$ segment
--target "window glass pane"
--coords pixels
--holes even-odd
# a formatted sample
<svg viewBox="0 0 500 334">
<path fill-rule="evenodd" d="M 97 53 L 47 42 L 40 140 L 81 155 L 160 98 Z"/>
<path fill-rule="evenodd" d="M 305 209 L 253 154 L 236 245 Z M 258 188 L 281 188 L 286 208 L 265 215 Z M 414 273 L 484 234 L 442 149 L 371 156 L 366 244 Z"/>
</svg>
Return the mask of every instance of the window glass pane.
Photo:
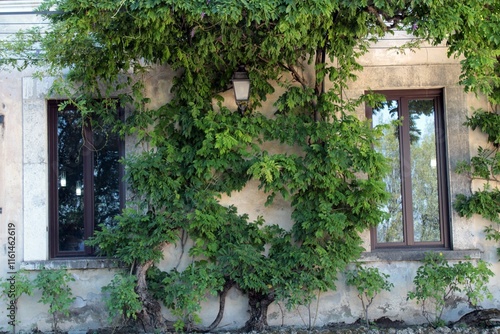
<svg viewBox="0 0 500 334">
<path fill-rule="evenodd" d="M 83 205 L 83 158 L 82 154 L 83 144 L 81 118 L 79 113 L 75 110 L 67 110 L 58 113 L 58 125 L 57 129 L 58 139 L 58 168 L 59 182 L 58 186 L 59 238 L 59 251 L 81 251 L 85 248 L 83 244 L 84 232 Z"/>
<path fill-rule="evenodd" d="M 440 241 L 439 209 L 437 173 L 436 145 L 435 138 L 435 113 L 433 100 L 409 100 L 410 126 L 410 144 L 411 160 L 412 186 L 414 237 L 415 242 Z"/>
<path fill-rule="evenodd" d="M 119 173 L 119 161 L 120 157 L 119 146 L 120 141 L 117 135 L 112 132 L 109 126 L 94 124 L 92 128 L 94 136 L 94 202 L 95 227 L 98 228 L 100 224 L 104 224 L 109 225 L 113 224 L 113 217 L 120 213 L 120 202 L 119 185 L 121 181 Z"/>
<path fill-rule="evenodd" d="M 386 219 L 377 226 L 377 242 L 381 243 L 400 242 L 404 242 L 403 227 L 403 218 L 401 188 L 401 183 L 399 147 L 399 126 L 392 122 L 398 119 L 398 101 L 394 100 L 392 101 L 387 101 L 377 108 L 373 108 L 372 121 L 374 126 L 386 124 L 391 125 L 383 130 L 383 136 L 376 146 L 377 150 L 390 160 L 391 168 L 389 175 L 385 177 L 386 189 L 391 195 L 390 200 L 384 209 L 389 215 L 388 219 Z"/>
</svg>

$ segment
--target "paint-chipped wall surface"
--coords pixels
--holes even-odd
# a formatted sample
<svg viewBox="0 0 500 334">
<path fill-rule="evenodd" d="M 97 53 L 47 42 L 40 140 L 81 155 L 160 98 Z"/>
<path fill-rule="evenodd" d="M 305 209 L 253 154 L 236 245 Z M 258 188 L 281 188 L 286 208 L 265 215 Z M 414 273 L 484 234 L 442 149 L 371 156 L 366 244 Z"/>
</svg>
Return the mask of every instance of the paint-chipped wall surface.
<svg viewBox="0 0 500 334">
<path fill-rule="evenodd" d="M 49 259 L 48 228 L 49 223 L 48 206 L 49 178 L 47 123 L 47 101 L 55 97 L 47 95 L 53 79 L 38 80 L 33 77 L 34 68 L 21 72 L 1 70 L 0 78 L 0 277 L 5 280 L 21 269 L 26 270 L 29 277 L 34 278 L 42 266 L 51 269 L 66 268 L 75 280 L 69 283 L 76 300 L 71 307 L 70 317 L 61 319 L 59 325 L 62 330 L 82 331 L 109 326 L 107 313 L 101 288 L 109 283 L 115 273 L 121 269 L 114 263 L 107 260 L 91 258 L 56 260 Z M 372 46 L 369 53 L 360 60 L 365 69 L 358 73 L 358 79 L 350 84 L 345 97 L 354 98 L 368 90 L 385 91 L 396 90 L 441 89 L 445 113 L 444 122 L 446 130 L 446 168 L 450 203 L 458 193 L 470 193 L 471 187 L 467 178 L 454 172 L 458 162 L 469 158 L 484 141 L 484 137 L 464 127 L 464 122 L 473 109 L 490 108 L 485 97 L 466 94 L 458 84 L 460 72 L 459 59 L 448 59 L 445 46 L 424 46 L 414 52 L 400 53 L 392 47 L 401 45 L 411 38 L 397 31 L 391 36 Z M 393 320 L 401 320 L 411 324 L 424 323 L 420 306 L 406 298 L 408 291 L 413 289 L 413 279 L 424 255 L 423 251 L 374 250 L 369 231 L 362 234 L 366 251 L 361 259 L 369 266 L 373 266 L 389 276 L 395 288 L 379 295 L 370 309 L 370 318 L 388 317 Z M 319 294 L 312 304 L 288 311 L 281 305 L 273 303 L 268 312 L 269 325 L 289 325 L 304 326 L 310 322 L 318 327 L 333 322 L 353 322 L 362 316 L 362 309 L 355 290 L 345 284 L 345 278 L 340 275 L 336 290 Z M 480 259 L 490 262 L 495 276 L 488 285 L 495 297 L 480 304 L 484 309 L 500 305 L 500 268 L 494 242 L 486 241 L 483 230 L 487 223 L 478 217 L 468 220 L 450 210 L 451 249 L 442 253 L 453 263 L 469 257 L 474 261 Z M 267 223 L 290 227 L 291 208 L 288 202 L 278 199 L 269 207 L 264 206 L 265 196 L 259 191 L 257 182 L 250 182 L 242 191 L 221 199 L 223 204 L 234 204 L 253 219 L 262 215 Z M 4 38 L 18 29 L 42 23 L 37 16 L 29 13 L 39 4 L 35 1 L 1 1 L 0 9 L 0 37 Z M 15 313 L 16 329 L 50 331 L 52 320 L 46 305 L 39 303 L 40 292 L 36 291 L 32 296 L 21 296 Z M 225 316 L 219 325 L 225 329 L 234 329 L 242 326 L 248 318 L 247 298 L 234 288 L 227 296 Z M 152 101 L 160 105 L 170 99 L 170 88 L 174 72 L 162 67 L 152 68 L 146 86 Z M 171 268 L 180 263 L 180 267 L 188 265 L 189 259 L 175 244 L 165 247 L 165 259 L 158 265 L 162 268 Z M 444 320 L 455 320 L 471 310 L 465 301 L 457 300 L 444 314 Z M 217 301 L 210 297 L 203 305 L 203 324 L 210 324 L 218 311 Z M 6 301 L 2 299 L 0 310 L 0 331 L 7 330 L 13 313 Z M 274 111 L 273 102 L 277 99 L 277 94 L 262 104 L 261 112 L 270 114 Z M 229 91 L 224 97 L 228 106 L 235 108 L 232 95 Z M 126 150 L 136 149 L 132 137 L 126 142 Z M 365 109 L 362 105 L 358 111 L 359 117 L 365 117 Z"/>
</svg>

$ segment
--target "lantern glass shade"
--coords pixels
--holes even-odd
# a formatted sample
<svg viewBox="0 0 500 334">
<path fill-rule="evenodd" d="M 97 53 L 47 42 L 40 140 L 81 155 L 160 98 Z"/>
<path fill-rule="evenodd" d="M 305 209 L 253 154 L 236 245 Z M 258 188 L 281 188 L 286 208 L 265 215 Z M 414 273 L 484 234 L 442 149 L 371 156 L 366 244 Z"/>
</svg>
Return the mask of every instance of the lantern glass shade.
<svg viewBox="0 0 500 334">
<path fill-rule="evenodd" d="M 242 79 L 235 80 L 233 79 L 234 90 L 235 96 L 236 101 L 238 102 L 249 101 L 250 84 L 250 80 L 246 79 L 247 80 L 240 80 Z"/>
<path fill-rule="evenodd" d="M 249 100 L 250 92 L 250 80 L 247 72 L 244 67 L 245 66 L 240 66 L 238 70 L 234 74 L 232 79 L 234 92 L 235 96 L 236 103 L 242 102 L 246 102 Z"/>
</svg>

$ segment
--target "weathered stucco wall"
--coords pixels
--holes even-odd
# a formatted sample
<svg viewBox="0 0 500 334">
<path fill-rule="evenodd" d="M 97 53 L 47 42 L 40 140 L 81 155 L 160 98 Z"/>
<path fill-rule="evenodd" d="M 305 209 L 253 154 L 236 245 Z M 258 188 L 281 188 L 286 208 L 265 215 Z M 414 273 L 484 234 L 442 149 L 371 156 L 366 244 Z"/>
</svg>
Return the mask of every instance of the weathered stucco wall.
<svg viewBox="0 0 500 334">
<path fill-rule="evenodd" d="M 91 261 L 90 267 L 96 267 L 101 269 L 90 269 L 86 268 L 76 269 L 70 269 L 69 274 L 76 280 L 69 284 L 75 299 L 72 305 L 69 318 L 59 318 L 58 322 L 58 326 L 61 330 L 66 331 L 76 330 L 85 331 L 89 329 L 104 328 L 114 324 L 109 321 L 105 305 L 105 301 L 101 292 L 101 287 L 109 284 L 116 272 L 114 268 L 108 268 L 109 263 L 98 263 Z M 28 296 L 24 295 L 20 298 L 18 311 L 16 317 L 20 322 L 19 329 L 26 330 L 34 330 L 49 331 L 52 327 L 52 318 L 48 313 L 48 305 L 40 303 L 41 293 L 39 290 L 35 290 L 32 296 Z M 32 280 L 38 273 L 38 263 L 24 265 L 29 271 L 29 276 Z M 62 268 L 60 263 L 54 264 L 47 262 L 45 268 Z M 75 263 L 67 263 L 67 268 L 78 267 Z"/>
<path fill-rule="evenodd" d="M 75 280 L 70 285 L 77 299 L 72 306 L 71 321 L 61 321 L 61 329 L 83 330 L 107 326 L 107 315 L 104 309 L 101 287 L 109 283 L 117 269 L 108 267 L 108 262 L 89 260 L 48 261 L 48 203 L 47 124 L 46 101 L 51 79 L 35 80 L 30 70 L 21 73 L 0 71 L 0 115 L 4 115 L 4 121 L 0 126 L 0 267 L 0 277 L 7 278 L 10 272 L 25 268 L 33 278 L 40 264 L 55 268 L 68 267 Z M 409 40 L 404 34 L 398 33 L 374 46 L 361 60 L 364 69 L 345 93 L 346 97 L 355 97 L 370 89 L 377 90 L 431 88 L 443 88 L 446 115 L 450 188 L 451 200 L 456 194 L 470 192 L 470 183 L 466 178 L 453 172 L 457 162 L 468 159 L 485 138 L 469 131 L 462 125 L 472 108 L 489 108 L 485 98 L 464 93 L 458 82 L 460 69 L 458 60 L 446 58 L 446 48 L 425 46 L 418 50 L 401 54 L 390 48 Z M 412 281 L 423 252 L 371 252 L 369 232 L 362 235 L 366 252 L 362 259 L 389 275 L 394 287 L 391 292 L 384 292 L 379 295 L 370 310 L 370 316 L 375 319 L 383 316 L 412 323 L 424 323 L 419 306 L 406 300 L 407 292 L 412 289 Z M 461 218 L 455 213 L 451 213 L 453 251 L 445 252 L 447 257 L 456 261 L 468 255 L 490 261 L 497 278 L 500 272 L 495 243 L 485 241 L 483 230 L 486 222 L 476 217 L 470 220 Z M 333 322 L 353 322 L 361 316 L 361 306 L 353 288 L 347 287 L 343 277 L 339 277 L 336 291 L 323 293 L 310 305 L 312 322 L 318 326 Z M 266 195 L 259 191 L 256 182 L 251 182 L 242 191 L 222 198 L 223 204 L 236 204 L 241 212 L 249 213 L 250 220 L 262 215 L 268 223 L 290 226 L 291 206 L 279 197 L 271 207 L 264 206 Z M 51 325 L 46 306 L 37 302 L 41 294 L 37 292 L 32 297 L 21 297 L 17 319 L 21 329 L 49 330 Z M 225 316 L 220 325 L 227 329 L 241 327 L 247 319 L 247 299 L 238 290 L 232 290 L 227 297 Z M 171 80 L 174 73 L 164 68 L 157 68 L 148 76 L 147 91 L 156 107 L 170 99 Z M 307 306 L 286 312 L 283 305 L 272 304 L 269 311 L 269 325 L 305 325 L 309 323 Z M 178 246 L 172 245 L 165 248 L 165 258 L 159 267 L 172 268 L 177 264 L 182 253 Z M 15 268 L 8 268 L 8 223 L 15 225 Z M 216 301 L 210 298 L 203 306 L 204 324 L 210 324 L 217 311 Z M 495 277 L 489 285 L 495 300 L 483 302 L 482 307 L 491 307 L 500 304 L 500 284 Z M 455 320 L 469 310 L 465 302 L 458 302 L 445 315 L 445 320 Z M 0 6 L 1 10 L 31 10 L 37 2 L 20 1 L 16 7 Z M 7 328 L 7 307 L 0 307 L 0 330 Z M 272 113 L 275 95 L 263 104 L 262 112 Z M 1 25 L 13 17 L 0 16 L 0 33 L 12 25 Z M 232 92 L 224 94 L 227 105 L 235 108 Z M 132 138 L 127 139 L 128 152 L 136 149 Z M 185 267 L 190 259 L 185 255 L 180 261 L 180 268 Z M 17 17 L 18 22 L 28 21 L 35 16 Z M 358 113 L 362 118 L 365 110 L 361 107 Z M 280 149 L 269 145 L 269 151 Z"/>
</svg>

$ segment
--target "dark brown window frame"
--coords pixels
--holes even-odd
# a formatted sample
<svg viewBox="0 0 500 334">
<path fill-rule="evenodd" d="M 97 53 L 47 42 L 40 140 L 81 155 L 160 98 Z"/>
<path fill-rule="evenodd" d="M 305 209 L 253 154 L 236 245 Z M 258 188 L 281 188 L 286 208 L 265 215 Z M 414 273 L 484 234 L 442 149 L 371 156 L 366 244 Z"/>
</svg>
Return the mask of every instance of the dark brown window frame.
<svg viewBox="0 0 500 334">
<path fill-rule="evenodd" d="M 59 251 L 59 238 L 58 185 L 59 181 L 58 166 L 58 134 L 57 136 L 59 105 L 65 100 L 47 100 L 48 126 L 48 148 L 49 170 L 48 180 L 49 182 L 49 247 L 49 254 L 50 258 L 78 257 L 86 257 L 93 256 L 95 250 L 91 247 L 85 245 L 83 251 Z M 83 135 L 89 141 L 82 147 L 83 165 L 83 189 L 87 190 L 83 193 L 84 237 L 85 240 L 92 236 L 96 227 L 94 221 L 94 184 L 93 177 L 94 155 L 90 148 L 93 144 L 92 139 L 93 137 L 90 125 L 83 127 Z M 120 208 L 124 208 L 125 204 L 125 186 L 124 182 L 119 182 L 119 194 Z M 119 149 L 119 156 L 123 157 L 125 149 L 124 142 L 120 140 Z M 124 174 L 124 169 L 121 163 L 118 170 L 120 180 L 123 180 Z M 118 117 L 122 117 L 122 111 L 118 109 Z M 67 109 L 74 108 L 68 105 Z"/>
<path fill-rule="evenodd" d="M 450 210 L 447 154 L 446 133 L 444 103 L 444 94 L 443 89 L 421 89 L 417 90 L 389 90 L 373 91 L 373 93 L 384 95 L 387 100 L 397 100 L 401 108 L 400 112 L 403 116 L 402 128 L 400 142 L 400 150 L 399 154 L 401 162 L 401 170 L 403 175 L 401 178 L 401 191 L 403 199 L 403 242 L 385 243 L 381 243 L 377 241 L 377 231 L 376 227 L 371 228 L 371 250 L 409 249 L 426 249 L 430 248 L 443 249 L 450 249 L 451 245 L 450 234 Z M 412 209 L 411 194 L 412 191 L 410 173 L 402 172 L 409 166 L 405 161 L 410 161 L 409 139 L 410 127 L 408 115 L 408 101 L 414 99 L 426 99 L 434 101 L 435 113 L 435 127 L 438 193 L 439 207 L 440 235 L 440 241 L 434 242 L 415 242 L 413 231 L 413 218 L 411 216 Z M 372 119 L 372 107 L 366 105 L 366 115 L 367 119 Z"/>
</svg>

